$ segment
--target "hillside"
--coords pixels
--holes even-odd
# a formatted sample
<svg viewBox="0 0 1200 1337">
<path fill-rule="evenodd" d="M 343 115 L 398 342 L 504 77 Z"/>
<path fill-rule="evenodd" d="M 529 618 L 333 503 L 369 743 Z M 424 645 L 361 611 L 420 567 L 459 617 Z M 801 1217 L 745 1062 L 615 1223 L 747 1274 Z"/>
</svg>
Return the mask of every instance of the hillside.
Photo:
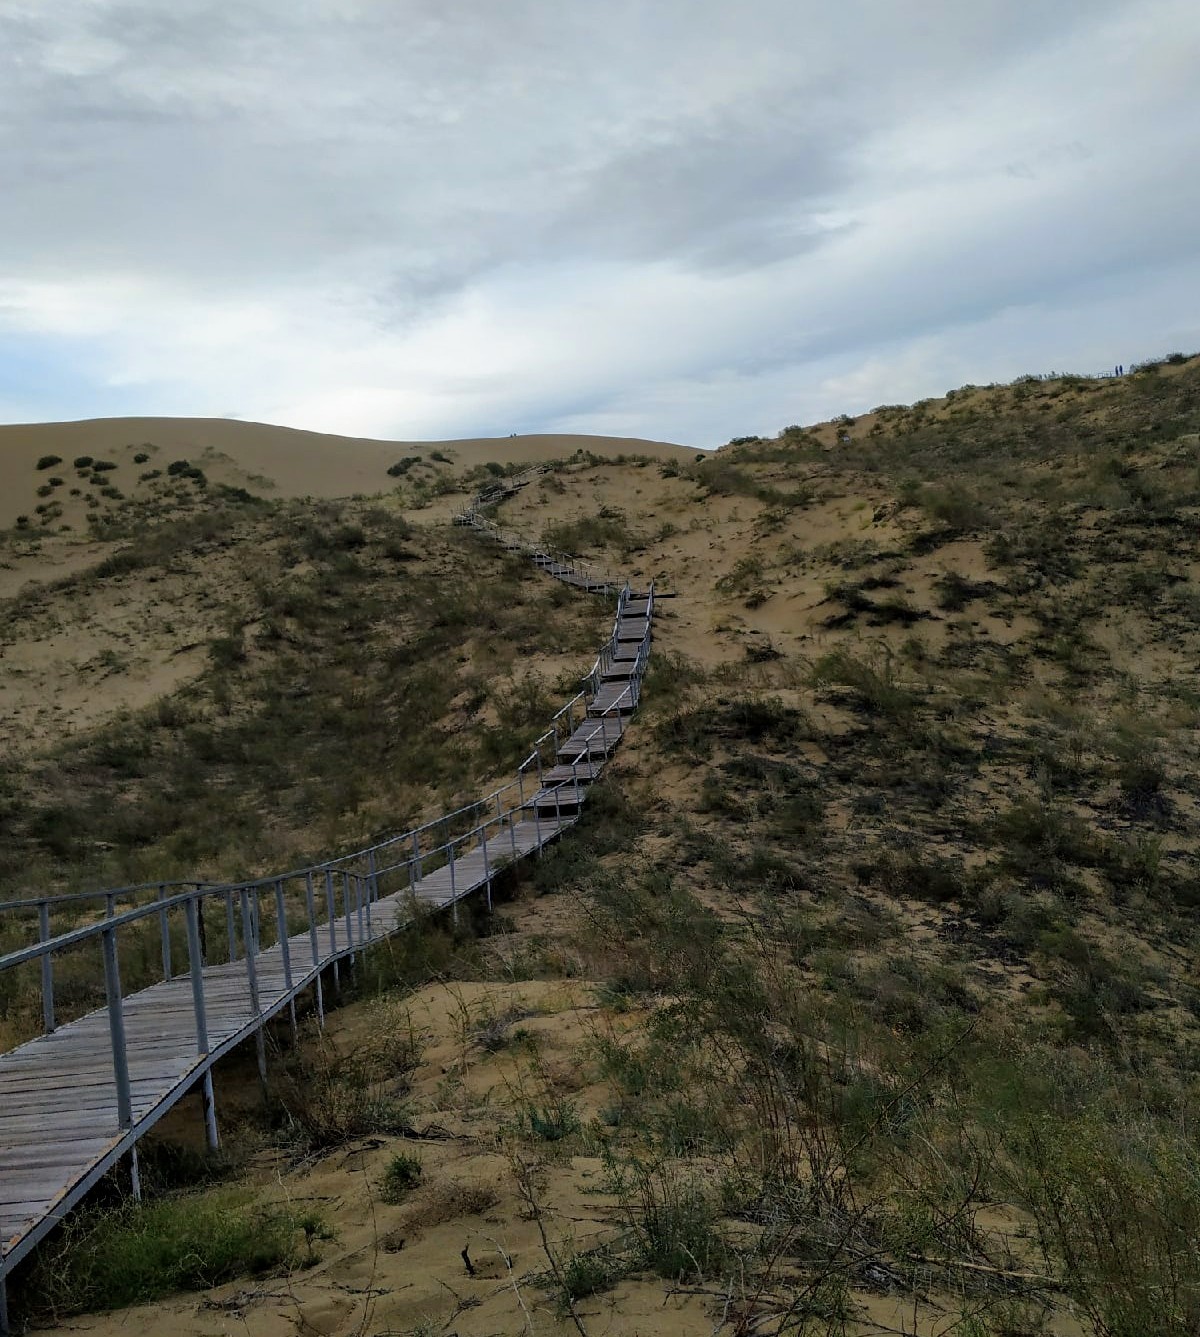
<svg viewBox="0 0 1200 1337">
<path fill-rule="evenodd" d="M 504 524 L 663 590 L 644 707 L 577 832 L 512 883 L 494 919 L 456 940 L 435 924 L 379 964 L 324 1038 L 281 1053 L 273 1107 L 261 1110 L 248 1062 L 222 1074 L 226 1161 L 202 1167 L 189 1111 L 160 1136 L 161 1187 L 189 1186 L 153 1228 L 170 1241 L 202 1207 L 229 1229 L 252 1218 L 292 1233 L 251 1281 L 244 1265 L 214 1266 L 202 1298 L 151 1277 L 140 1296 L 113 1283 L 114 1260 L 135 1258 L 136 1218 L 89 1218 L 55 1245 L 25 1284 L 29 1311 L 50 1318 L 144 1300 L 111 1316 L 69 1320 L 99 1332 L 409 1333 L 650 1332 L 1190 1335 L 1200 1327 L 1200 1165 L 1193 1128 L 1200 1072 L 1198 599 L 1200 568 L 1200 358 L 1147 366 L 1119 380 L 1027 379 L 731 444 L 709 457 L 636 448 L 568 457 L 496 510 Z M 263 501 L 213 486 L 126 512 L 127 538 L 7 535 L 12 570 L 54 569 L 4 605 L 5 659 L 34 681 L 8 740 L 7 876 L 166 875 L 202 858 L 218 872 L 326 847 L 467 790 L 520 744 L 527 694 L 568 684 L 603 613 L 443 526 L 482 463 L 463 456 L 434 489 L 406 469 L 382 501 Z M 465 588 L 450 624 L 429 632 L 432 589 Z M 283 711 L 287 685 L 330 655 L 329 676 Z M 128 631 L 120 663 L 93 664 L 116 618 Z M 430 702 L 398 756 L 393 743 L 418 701 Z M 60 678 L 66 645 L 94 647 Z M 329 750 L 359 763 L 321 770 Z"/>
<path fill-rule="evenodd" d="M 0 527 L 13 525 L 22 513 L 30 526 L 84 533 L 89 516 L 111 510 L 109 487 L 136 501 L 153 492 L 151 485 L 170 465 L 185 461 L 217 482 L 269 497 L 326 499 L 381 492 L 388 487 L 388 470 L 402 461 L 429 485 L 486 463 L 536 462 L 567 457 L 580 450 L 603 457 L 637 453 L 660 459 L 687 460 L 695 454 L 684 447 L 630 438 L 545 434 L 439 441 L 391 441 L 337 436 L 231 419 L 115 418 L 56 423 L 0 425 Z M 57 460 L 39 469 L 39 461 Z"/>
</svg>

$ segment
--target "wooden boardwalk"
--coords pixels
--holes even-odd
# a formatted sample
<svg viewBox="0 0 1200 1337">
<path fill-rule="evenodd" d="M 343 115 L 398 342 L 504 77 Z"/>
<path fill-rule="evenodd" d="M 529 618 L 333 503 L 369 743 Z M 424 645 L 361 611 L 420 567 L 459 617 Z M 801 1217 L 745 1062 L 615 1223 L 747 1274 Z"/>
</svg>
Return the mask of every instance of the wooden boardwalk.
<svg viewBox="0 0 1200 1337">
<path fill-rule="evenodd" d="M 51 938 L 47 926 L 51 897 L 40 902 L 42 940 L 0 959 L 0 972 L 40 962 L 48 1032 L 0 1056 L 0 1333 L 8 1334 L 5 1277 L 121 1158 L 128 1155 L 137 1191 L 136 1142 L 179 1100 L 199 1087 L 210 1146 L 218 1141 L 210 1070 L 236 1046 L 254 1037 L 265 1077 L 264 1027 L 310 989 L 322 1016 L 325 984 L 366 948 L 409 926 L 422 912 L 457 912 L 458 901 L 484 890 L 490 907 L 492 882 L 508 864 L 544 849 L 577 821 L 589 787 L 622 737 L 637 700 L 649 649 L 654 594 L 636 596 L 620 590 L 613 631 L 589 677 L 590 688 L 561 711 L 511 783 L 473 806 L 443 819 L 439 844 L 436 822 L 323 865 L 231 887 L 196 887 L 126 911 L 108 893 L 108 917 Z M 86 945 L 102 946 L 109 1006 L 55 1028 L 53 1021 L 53 959 Z M 127 926 L 156 915 L 163 924 L 164 980 L 127 996 L 121 993 L 117 939 Z M 171 971 L 168 920 L 187 919 L 189 966 L 183 974 Z M 206 909 L 208 924 L 225 919 L 227 960 L 206 962 L 203 946 Z M 613 589 L 582 575 L 567 562 L 537 562 L 547 573 L 581 588 Z M 307 907 L 303 931 L 293 932 L 296 904 Z M 279 929 L 266 947 L 272 903 Z"/>
</svg>

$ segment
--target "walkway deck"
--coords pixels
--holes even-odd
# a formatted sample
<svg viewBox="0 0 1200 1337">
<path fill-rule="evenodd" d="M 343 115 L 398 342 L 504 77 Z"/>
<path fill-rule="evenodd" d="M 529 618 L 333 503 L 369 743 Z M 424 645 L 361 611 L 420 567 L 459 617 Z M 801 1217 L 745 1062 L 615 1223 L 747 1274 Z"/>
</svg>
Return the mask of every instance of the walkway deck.
<svg viewBox="0 0 1200 1337">
<path fill-rule="evenodd" d="M 567 706 L 524 764 L 516 782 L 467 811 L 482 814 L 481 825 L 430 850 L 424 827 L 327 865 L 233 888 L 198 887 L 155 906 L 135 908 L 60 936 L 0 958 L 0 972 L 94 941 L 113 945 L 109 1005 L 0 1055 L 0 1333 L 8 1334 L 4 1281 L 8 1273 L 172 1106 L 201 1083 L 212 1141 L 217 1129 L 211 1110 L 211 1068 L 237 1045 L 256 1036 L 263 1065 L 262 1031 L 267 1022 L 312 987 L 320 1004 L 323 976 L 370 945 L 410 926 L 422 906 L 438 912 L 485 888 L 507 864 L 544 848 L 575 824 L 587 792 L 626 729 L 648 652 L 654 597 L 630 595 L 627 587 L 620 595 L 612 634 L 602 653 L 607 671 L 592 675 L 593 691 L 573 716 Z M 223 902 L 228 919 L 229 960 L 192 970 L 123 997 L 117 972 L 116 936 L 125 924 L 156 914 L 175 913 L 189 918 L 189 952 L 202 961 L 195 924 L 203 922 L 203 905 Z M 292 924 L 284 902 L 284 884 L 306 886 L 309 912 L 305 930 L 259 950 L 258 917 L 276 895 L 280 921 Z M 614 587 L 560 561 L 536 561 L 544 571 L 574 586 L 611 592 Z M 249 948 L 238 958 L 232 906 L 239 895 Z M 342 879 L 342 910 L 335 909 L 334 878 Z M 389 878 L 403 888 L 383 895 L 379 886 Z M 382 868 L 377 861 L 390 849 L 399 861 Z M 549 739 L 552 756 L 544 767 L 540 748 Z M 336 911 L 317 920 L 315 903 Z M 536 761 L 535 785 L 523 783 Z M 505 489 L 506 495 L 529 480 L 523 477 Z M 518 791 L 506 807 L 502 795 Z"/>
</svg>

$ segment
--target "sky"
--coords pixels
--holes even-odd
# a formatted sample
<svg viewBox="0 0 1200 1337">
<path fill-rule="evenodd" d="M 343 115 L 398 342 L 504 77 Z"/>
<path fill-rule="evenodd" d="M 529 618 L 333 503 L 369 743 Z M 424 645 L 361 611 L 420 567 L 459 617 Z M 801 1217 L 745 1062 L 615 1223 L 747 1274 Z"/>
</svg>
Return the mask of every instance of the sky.
<svg viewBox="0 0 1200 1337">
<path fill-rule="evenodd" d="M 703 446 L 1034 371 L 1093 371 L 1200 346 L 1200 3 L 1188 0 L 604 0 L 56 0 L 0 0 L 0 422 L 124 415 L 232 416 L 341 433 L 413 440 L 554 430 L 640 436 Z"/>
</svg>

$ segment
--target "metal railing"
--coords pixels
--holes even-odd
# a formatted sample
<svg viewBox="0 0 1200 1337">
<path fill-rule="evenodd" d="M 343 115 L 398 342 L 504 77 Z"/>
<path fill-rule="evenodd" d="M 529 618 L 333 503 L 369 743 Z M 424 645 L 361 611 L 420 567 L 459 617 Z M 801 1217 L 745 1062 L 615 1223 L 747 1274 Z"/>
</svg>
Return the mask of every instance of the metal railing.
<svg viewBox="0 0 1200 1337">
<path fill-rule="evenodd" d="M 628 583 L 617 580 L 571 554 L 530 542 L 514 531 L 503 529 L 477 509 L 475 497 L 467 508 L 453 516 L 453 524 L 463 527 L 470 527 L 486 534 L 508 550 L 522 553 L 550 575 L 570 580 L 593 592 L 612 593 L 628 587 Z"/>
<path fill-rule="evenodd" d="M 346 854 L 285 872 L 229 883 L 161 881 L 125 887 L 28 897 L 0 904 L 0 911 L 37 916 L 37 940 L 0 956 L 0 975 L 32 968 L 40 994 L 43 1035 L 57 1030 L 56 966 L 71 954 L 98 950 L 120 1140 L 56 1208 L 57 1213 L 77 1200 L 119 1154 L 130 1153 L 135 1194 L 140 1192 L 135 1141 L 168 1106 L 166 1095 L 142 1115 L 135 1106 L 125 1014 L 122 951 L 146 946 L 129 940 L 138 927 L 157 917 L 162 982 L 189 976 L 195 1059 L 179 1079 L 189 1085 L 199 1078 L 207 1142 L 218 1143 L 211 1071 L 216 1060 L 254 1032 L 260 1077 L 267 1083 L 264 1023 L 287 1007 L 294 1029 L 298 994 L 312 986 L 318 1019 L 324 1021 L 324 974 L 340 991 L 339 963 L 355 963 L 366 946 L 413 922 L 422 902 L 458 917 L 458 901 L 484 887 L 491 909 L 493 880 L 508 864 L 541 848 L 578 817 L 593 772 L 595 725 L 599 725 L 601 758 L 606 758 L 624 726 L 610 739 L 609 720 L 636 708 L 649 652 L 654 586 L 647 596 L 646 625 L 628 682 L 615 701 L 595 712 L 592 707 L 604 673 L 613 660 L 631 591 L 627 582 L 618 587 L 613 630 L 584 681 L 585 687 L 559 709 L 516 769 L 516 777 L 470 804 Z M 213 1037 L 204 970 L 241 962 L 249 1014 L 232 1032 Z M 0 1332 L 5 1331 L 4 1280 L 8 1271 L 48 1229 L 48 1216 L 0 1253 Z M 51 915 L 101 902 L 104 916 L 52 933 Z M 118 901 L 145 896 L 148 901 L 121 909 Z"/>
</svg>

